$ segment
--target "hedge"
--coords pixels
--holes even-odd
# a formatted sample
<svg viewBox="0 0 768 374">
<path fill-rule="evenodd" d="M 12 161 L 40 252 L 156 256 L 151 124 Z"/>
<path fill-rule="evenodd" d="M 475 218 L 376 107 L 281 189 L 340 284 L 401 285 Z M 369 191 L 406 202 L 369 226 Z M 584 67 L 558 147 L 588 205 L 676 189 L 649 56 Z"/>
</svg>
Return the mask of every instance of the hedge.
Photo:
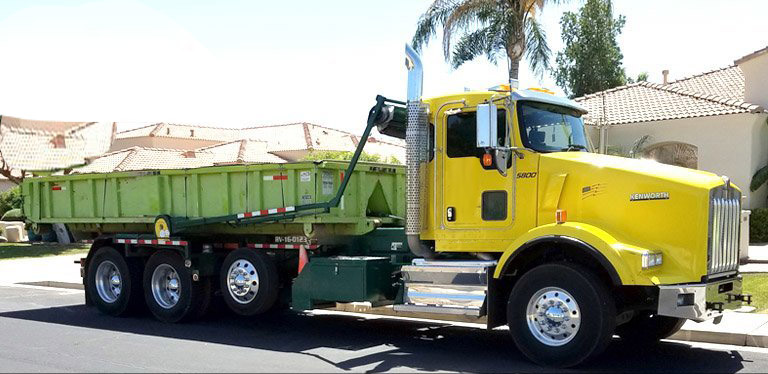
<svg viewBox="0 0 768 374">
<path fill-rule="evenodd" d="M 750 239 L 750 243 L 763 243 L 768 242 L 768 208 L 757 208 L 751 210 L 751 214 L 749 220 L 750 229 L 749 233 Z"/>
</svg>

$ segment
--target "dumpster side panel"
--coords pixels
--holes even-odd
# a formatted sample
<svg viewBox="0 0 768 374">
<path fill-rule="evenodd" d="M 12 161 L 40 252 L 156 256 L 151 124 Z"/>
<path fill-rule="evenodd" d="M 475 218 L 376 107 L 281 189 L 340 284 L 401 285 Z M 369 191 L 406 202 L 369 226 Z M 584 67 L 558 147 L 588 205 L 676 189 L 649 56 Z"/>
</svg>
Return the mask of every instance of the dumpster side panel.
<svg viewBox="0 0 768 374">
<path fill-rule="evenodd" d="M 89 174 L 28 178 L 23 185 L 25 215 L 30 222 L 51 223 L 77 223 L 82 231 L 91 230 L 123 232 L 140 226 L 151 232 L 151 224 L 158 215 L 187 218 L 227 216 L 246 212 L 330 201 L 336 195 L 348 166 L 347 162 L 327 161 L 284 164 L 262 164 L 218 166 L 195 169 Z M 358 223 L 367 216 L 372 217 L 403 216 L 404 207 L 402 201 L 404 174 L 402 168 L 365 163 L 358 165 L 338 207 L 325 214 L 320 211 L 271 226 L 267 223 L 241 226 L 222 225 L 200 229 L 226 233 L 243 233 L 302 232 L 286 222 L 301 226 L 307 223 L 341 224 L 347 232 L 364 232 L 370 225 L 362 225 L 353 229 L 349 225 Z"/>
</svg>

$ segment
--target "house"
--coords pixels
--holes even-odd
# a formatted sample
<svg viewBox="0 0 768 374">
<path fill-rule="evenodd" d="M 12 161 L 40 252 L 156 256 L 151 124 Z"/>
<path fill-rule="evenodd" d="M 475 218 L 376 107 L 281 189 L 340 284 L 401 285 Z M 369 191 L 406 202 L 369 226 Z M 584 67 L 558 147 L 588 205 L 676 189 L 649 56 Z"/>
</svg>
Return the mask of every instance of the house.
<svg viewBox="0 0 768 374">
<path fill-rule="evenodd" d="M 359 139 L 357 135 L 328 127 L 303 122 L 286 124 L 239 128 L 221 128 L 163 123 L 159 123 L 118 133 L 109 151 L 117 151 L 134 147 L 165 149 L 194 150 L 243 139 L 260 140 L 266 143 L 266 152 L 290 162 L 300 160 L 313 151 L 354 151 L 358 145 Z M 365 148 L 366 153 L 378 154 L 386 158 L 394 157 L 402 162 L 405 158 L 405 149 L 403 140 L 381 136 L 380 134 L 375 134 L 368 138 Z"/>
<path fill-rule="evenodd" d="M 765 206 L 768 188 L 764 186 L 752 193 L 748 188 L 755 172 L 768 163 L 768 53 L 768 47 L 735 60 L 734 65 L 669 82 L 665 71 L 663 83 L 638 82 L 574 99 L 589 111 L 584 119 L 593 144 L 600 144 L 601 151 L 612 150 L 627 154 L 634 149 L 640 157 L 654 159 L 660 162 L 708 171 L 729 177 L 744 193 L 744 207 L 750 209 Z"/>
<path fill-rule="evenodd" d="M 0 173 L 4 180 L 0 184 L 1 188 L 9 188 L 19 182 L 24 176 L 36 173 L 69 168 L 85 164 L 88 157 L 102 154 L 108 150 L 115 135 L 116 124 L 106 122 L 64 122 L 29 120 L 8 116 L 0 116 Z"/>
<path fill-rule="evenodd" d="M 72 170 L 72 173 L 104 173 L 116 171 L 129 171 L 190 168 L 248 163 L 283 163 L 288 161 L 266 151 L 266 142 L 255 140 L 237 140 L 191 150 L 168 149 L 137 146 L 112 152 L 90 159 L 88 165 Z"/>
</svg>

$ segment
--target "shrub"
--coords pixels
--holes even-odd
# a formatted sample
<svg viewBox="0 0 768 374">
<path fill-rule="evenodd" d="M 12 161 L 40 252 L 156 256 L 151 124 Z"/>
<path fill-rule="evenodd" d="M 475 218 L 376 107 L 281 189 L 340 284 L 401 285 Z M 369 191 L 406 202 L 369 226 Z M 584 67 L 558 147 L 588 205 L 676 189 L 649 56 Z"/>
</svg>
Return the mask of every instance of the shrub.
<svg viewBox="0 0 768 374">
<path fill-rule="evenodd" d="M 4 214 L 8 211 L 12 209 L 21 209 L 22 207 L 23 198 L 21 195 L 19 186 L 14 187 L 1 193 L 0 194 L 0 215 Z"/>
<path fill-rule="evenodd" d="M 351 160 L 355 152 L 347 151 L 311 151 L 302 159 L 307 161 L 326 160 Z M 402 164 L 395 156 L 383 157 L 378 154 L 371 154 L 363 152 L 360 157 L 359 161 L 380 163 L 397 164 Z"/>
<path fill-rule="evenodd" d="M 761 243 L 768 242 L 768 208 L 751 209 L 751 214 L 749 220 L 749 229 L 750 243 Z"/>
<path fill-rule="evenodd" d="M 24 219 L 22 211 L 20 208 L 15 208 L 9 210 L 2 215 L 2 218 L 0 218 L 0 221 L 24 221 Z"/>
</svg>

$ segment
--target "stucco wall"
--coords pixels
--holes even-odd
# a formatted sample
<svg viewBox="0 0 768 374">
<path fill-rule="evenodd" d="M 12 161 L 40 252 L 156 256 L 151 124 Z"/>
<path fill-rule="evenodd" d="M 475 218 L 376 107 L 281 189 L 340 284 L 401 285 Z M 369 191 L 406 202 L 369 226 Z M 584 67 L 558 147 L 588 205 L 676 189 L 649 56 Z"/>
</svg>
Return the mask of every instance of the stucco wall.
<svg viewBox="0 0 768 374">
<path fill-rule="evenodd" d="M 764 108 L 768 108 L 768 53 L 763 53 L 738 64 L 744 74 L 745 82 L 745 101 L 763 106 Z"/>
<path fill-rule="evenodd" d="M 688 143 L 698 147 L 698 169 L 729 176 L 734 183 L 741 188 L 746 197 L 744 208 L 765 207 L 768 190 L 765 186 L 753 193 L 748 190 L 753 173 L 768 163 L 768 125 L 766 125 L 767 114 L 736 114 L 730 115 L 648 122 L 613 126 L 608 129 L 607 142 L 609 146 L 631 147 L 636 140 L 645 135 L 651 136 L 646 146 L 669 141 Z M 593 127 L 590 131 L 593 142 L 597 145 L 597 133 Z"/>
</svg>

